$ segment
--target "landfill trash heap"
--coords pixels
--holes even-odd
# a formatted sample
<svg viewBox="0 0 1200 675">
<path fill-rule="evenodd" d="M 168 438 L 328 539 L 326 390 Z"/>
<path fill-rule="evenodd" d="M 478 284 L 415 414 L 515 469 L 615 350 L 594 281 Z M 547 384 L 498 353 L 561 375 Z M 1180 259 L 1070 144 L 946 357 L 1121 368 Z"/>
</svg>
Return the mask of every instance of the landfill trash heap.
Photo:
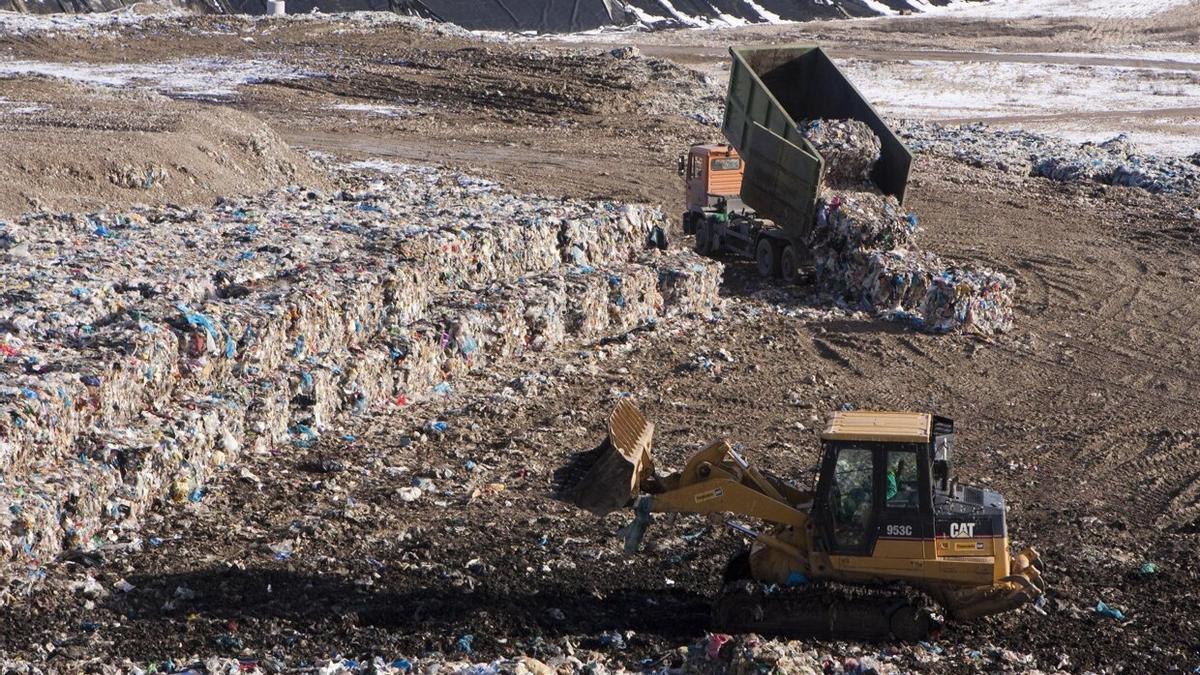
<svg viewBox="0 0 1200 675">
<path fill-rule="evenodd" d="M 650 207 L 515 195 L 485 181 L 433 169 L 394 166 L 389 174 L 341 166 L 335 170 L 343 189 L 330 196 L 296 187 L 200 209 L 138 208 L 127 213 L 78 215 L 37 212 L 0 225 L 0 496 L 0 576 L 0 603 L 45 574 L 41 565 L 67 549 L 89 549 L 119 540 L 136 540 L 140 515 L 156 500 L 201 501 L 211 473 L 249 451 L 265 452 L 284 443 L 305 447 L 350 416 L 399 405 L 449 389 L 457 377 L 526 353 L 621 332 L 668 317 L 712 314 L 722 266 L 688 252 L 647 248 L 651 235 L 667 224 L 661 211 Z"/>
<path fill-rule="evenodd" d="M 935 333 L 968 332 L 991 334 L 1012 329 L 1014 282 L 1002 273 L 944 260 L 917 247 L 918 218 L 903 211 L 896 197 L 881 194 L 868 180 L 869 172 L 879 157 L 880 141 L 865 124 L 852 120 L 820 120 L 800 125 L 806 136 L 827 161 L 823 183 L 820 188 L 816 220 L 810 240 L 816 279 L 823 292 L 852 308 L 910 321 L 920 329 Z"/>
<path fill-rule="evenodd" d="M 1156 193 L 1194 194 L 1200 191 L 1200 153 L 1187 158 L 1143 154 L 1126 134 L 1122 134 L 1103 142 L 1076 143 L 1022 130 L 994 129 L 983 123 L 964 125 L 944 125 L 932 122 L 905 120 L 896 123 L 898 133 L 913 151 L 950 157 L 969 164 L 1027 176 L 1038 176 L 1061 182 L 1106 184 L 1137 188 Z"/>
</svg>

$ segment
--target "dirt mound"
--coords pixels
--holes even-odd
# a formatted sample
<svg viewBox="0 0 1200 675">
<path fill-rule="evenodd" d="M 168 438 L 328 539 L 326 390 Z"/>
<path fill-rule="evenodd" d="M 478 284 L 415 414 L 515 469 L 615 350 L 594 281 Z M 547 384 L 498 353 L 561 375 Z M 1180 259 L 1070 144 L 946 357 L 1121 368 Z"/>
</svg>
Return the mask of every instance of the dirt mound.
<svg viewBox="0 0 1200 675">
<path fill-rule="evenodd" d="M 455 49 L 441 50 L 418 49 L 404 50 L 402 58 L 354 58 L 342 63 L 323 65 L 328 77 L 291 79 L 273 84 L 301 91 L 330 94 L 352 100 L 417 101 L 427 110 L 470 113 L 478 120 L 558 122 L 569 116 L 673 114 L 718 124 L 723 88 L 700 74 L 660 58 L 626 55 L 618 51 L 565 51 L 541 49 L 515 49 L 508 45 L 480 44 Z"/>
<path fill-rule="evenodd" d="M 221 196 L 253 193 L 293 183 L 322 186 L 325 182 L 304 157 L 291 150 L 269 126 L 251 115 L 223 107 L 174 100 L 151 93 L 87 87 L 50 79 L 0 80 L 0 130 L 4 133 L 6 151 L 0 161 L 0 217 L 37 209 L 55 210 L 120 209 L 135 203 L 206 204 Z"/>
</svg>

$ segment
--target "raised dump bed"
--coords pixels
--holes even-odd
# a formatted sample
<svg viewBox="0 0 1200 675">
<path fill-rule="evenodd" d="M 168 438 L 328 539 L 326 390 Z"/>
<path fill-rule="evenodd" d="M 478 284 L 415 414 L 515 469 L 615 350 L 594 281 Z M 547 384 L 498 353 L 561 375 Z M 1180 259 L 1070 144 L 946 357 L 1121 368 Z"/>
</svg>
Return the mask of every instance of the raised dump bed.
<svg viewBox="0 0 1200 675">
<path fill-rule="evenodd" d="M 913 156 L 886 123 L 819 46 L 757 48 L 731 48 L 731 69 L 722 130 L 730 145 L 694 146 L 685 165 L 689 187 L 689 210 L 684 218 L 685 230 L 698 232 L 700 252 L 728 251 L 756 257 L 770 256 L 786 278 L 794 275 L 796 264 L 807 258 L 806 241 L 814 221 L 818 189 L 825 174 L 825 158 L 801 133 L 800 125 L 809 120 L 858 120 L 868 125 L 881 142 L 880 158 L 869 177 L 882 192 L 903 200 Z M 698 227 L 714 209 L 732 217 L 703 233 Z M 735 217 L 738 211 L 749 218 Z"/>
</svg>

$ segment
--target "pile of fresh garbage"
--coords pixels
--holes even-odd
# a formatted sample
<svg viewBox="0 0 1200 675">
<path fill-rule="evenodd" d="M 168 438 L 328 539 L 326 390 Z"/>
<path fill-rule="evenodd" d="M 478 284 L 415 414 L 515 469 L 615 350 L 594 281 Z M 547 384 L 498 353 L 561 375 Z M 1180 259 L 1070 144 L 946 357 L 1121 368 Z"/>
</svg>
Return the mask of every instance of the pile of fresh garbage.
<svg viewBox="0 0 1200 675">
<path fill-rule="evenodd" d="M 248 451 L 264 452 L 282 443 L 306 446 L 351 415 L 399 406 L 436 392 L 470 372 L 525 353 L 622 332 L 663 317 L 712 312 L 722 267 L 689 252 L 647 248 L 666 220 L 658 209 L 605 202 L 547 199 L 509 193 L 486 181 L 427 168 L 389 167 L 390 172 L 340 168 L 341 190 L 331 195 L 295 188 L 200 209 L 142 208 L 119 214 L 29 214 L 15 222 L 0 222 L 0 496 L 0 561 L 13 561 L 27 581 L 39 578 L 42 563 L 66 549 L 88 549 L 136 534 L 140 516 L 155 499 L 200 500 L 212 472 Z"/>
<path fill-rule="evenodd" d="M 834 187 L 854 187 L 870 180 L 869 174 L 881 155 L 881 141 L 868 125 L 858 120 L 810 120 L 800 124 L 800 132 L 818 151 L 826 163 L 824 179 L 827 185 Z"/>
<path fill-rule="evenodd" d="M 910 150 L 949 157 L 974 165 L 1021 175 L 1040 176 L 1063 182 L 1086 182 L 1133 187 L 1155 192 L 1174 192 L 1192 194 L 1200 191 L 1200 165 L 1195 156 L 1188 158 L 1151 155 L 1141 152 L 1124 133 L 1101 143 L 1076 143 L 1026 131 L 996 129 L 981 123 L 965 125 L 944 125 L 932 122 L 905 120 L 896 123 L 898 133 Z"/>
<path fill-rule="evenodd" d="M 921 329 L 933 332 L 967 331 L 988 334 L 1010 330 L 1012 325 L 1014 284 L 1006 275 L 984 268 L 975 268 L 944 260 L 915 246 L 919 227 L 916 215 L 905 213 L 894 196 L 880 194 L 867 180 L 870 171 L 879 157 L 880 141 L 862 122 L 821 120 L 800 125 L 802 130 L 826 160 L 826 170 L 811 241 L 817 283 L 836 301 L 852 308 L 909 320 Z"/>
</svg>

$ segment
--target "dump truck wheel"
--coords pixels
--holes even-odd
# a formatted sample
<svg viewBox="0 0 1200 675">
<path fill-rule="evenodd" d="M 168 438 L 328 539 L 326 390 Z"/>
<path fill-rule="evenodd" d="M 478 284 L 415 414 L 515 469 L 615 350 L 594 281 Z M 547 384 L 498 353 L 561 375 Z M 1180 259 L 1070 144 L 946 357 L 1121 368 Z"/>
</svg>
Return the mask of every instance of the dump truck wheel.
<svg viewBox="0 0 1200 675">
<path fill-rule="evenodd" d="M 779 275 L 779 252 L 773 242 L 768 238 L 765 237 L 759 240 L 756 249 L 756 256 L 757 268 L 760 275 L 765 278 L 771 278 Z"/>
<path fill-rule="evenodd" d="M 788 245 L 783 250 L 780 261 L 781 274 L 784 281 L 788 283 L 797 283 L 800 277 L 799 262 L 799 258 L 793 245 Z"/>
<path fill-rule="evenodd" d="M 711 228 L 710 224 L 703 220 L 697 224 L 695 230 L 695 238 L 694 249 L 696 253 L 707 256 L 710 252 L 711 246 Z"/>
</svg>

